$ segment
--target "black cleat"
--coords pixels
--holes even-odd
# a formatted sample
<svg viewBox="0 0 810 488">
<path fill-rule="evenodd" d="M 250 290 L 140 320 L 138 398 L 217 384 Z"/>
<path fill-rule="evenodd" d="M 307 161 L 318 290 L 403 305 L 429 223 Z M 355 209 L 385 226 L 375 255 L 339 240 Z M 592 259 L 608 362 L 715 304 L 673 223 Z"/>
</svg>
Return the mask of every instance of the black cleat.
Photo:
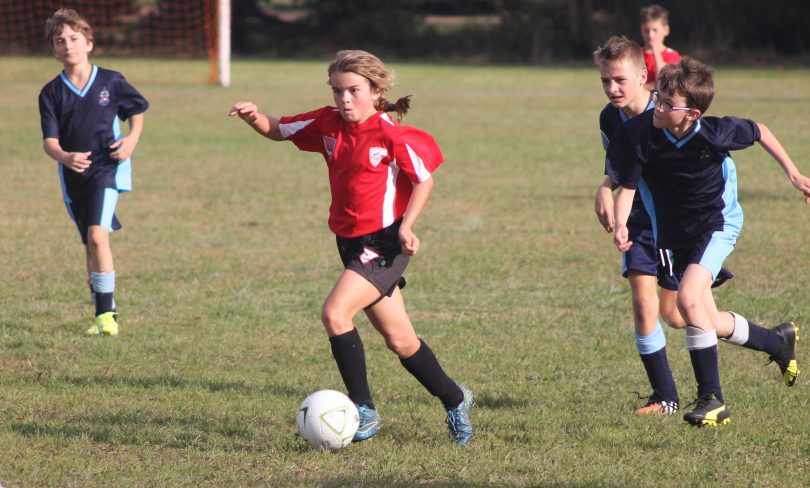
<svg viewBox="0 0 810 488">
<path fill-rule="evenodd" d="M 722 266 L 719 272 L 711 286 L 712 288 L 716 288 L 722 285 L 726 282 L 730 280 L 734 277 L 733 273 L 727 269 Z"/>
<path fill-rule="evenodd" d="M 775 332 L 781 339 L 783 343 L 782 349 L 776 354 L 768 356 L 770 360 L 778 364 L 782 373 L 783 380 L 788 387 L 793 386 L 796 382 L 800 372 L 795 357 L 795 346 L 799 339 L 799 329 L 793 322 L 787 322 L 774 327 Z"/>
<path fill-rule="evenodd" d="M 726 408 L 725 404 L 716 398 L 715 395 L 710 393 L 699 398 L 695 403 L 695 407 L 692 411 L 685 414 L 683 418 L 687 422 L 697 427 L 708 426 L 716 427 L 722 425 L 730 423 L 730 411 Z"/>
</svg>

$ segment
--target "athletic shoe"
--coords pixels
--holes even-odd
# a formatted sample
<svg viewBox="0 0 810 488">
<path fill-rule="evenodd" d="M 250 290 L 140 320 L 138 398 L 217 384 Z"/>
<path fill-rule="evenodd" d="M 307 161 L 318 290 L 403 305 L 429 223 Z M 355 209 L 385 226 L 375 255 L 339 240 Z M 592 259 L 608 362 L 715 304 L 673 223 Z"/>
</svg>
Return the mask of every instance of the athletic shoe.
<svg viewBox="0 0 810 488">
<path fill-rule="evenodd" d="M 699 398 L 695 403 L 695 407 L 692 411 L 685 414 L 683 418 L 686 422 L 698 427 L 707 426 L 717 427 L 716 426 L 730 423 L 730 412 L 726 407 L 724 403 L 717 399 L 714 395 L 710 393 Z"/>
<path fill-rule="evenodd" d="M 645 405 L 634 409 L 633 413 L 637 415 L 657 414 L 669 416 L 677 413 L 679 406 L 677 401 L 656 400 L 651 396 Z"/>
<path fill-rule="evenodd" d="M 366 440 L 372 437 L 378 433 L 380 423 L 381 419 L 377 411 L 364 404 L 356 404 L 359 415 L 359 427 L 353 438 L 352 442 L 358 442 Z"/>
<path fill-rule="evenodd" d="M 118 336 L 119 330 L 119 325 L 116 320 L 118 313 L 114 312 L 107 312 L 95 317 L 95 321 L 93 325 L 86 330 L 86 334 L 91 336 L 100 335 L 108 335 L 114 337 Z"/>
<path fill-rule="evenodd" d="M 459 387 L 463 393 L 463 401 L 456 407 L 447 411 L 447 416 L 446 421 L 449 431 L 449 435 L 453 443 L 460 445 L 465 445 L 469 443 L 473 435 L 473 428 L 471 422 L 471 411 L 474 404 L 474 396 L 471 390 L 459 384 Z"/>
<path fill-rule="evenodd" d="M 711 286 L 713 288 L 721 286 L 727 281 L 731 280 L 735 276 L 732 272 L 722 266 Z"/>
<path fill-rule="evenodd" d="M 783 343 L 782 349 L 776 354 L 768 356 L 771 362 L 775 362 L 779 365 L 785 384 L 789 387 L 793 386 L 796 382 L 800 372 L 795 357 L 795 346 L 799 339 L 798 333 L 799 329 L 795 324 L 788 322 L 774 327 L 775 332 L 781 339 Z"/>
</svg>

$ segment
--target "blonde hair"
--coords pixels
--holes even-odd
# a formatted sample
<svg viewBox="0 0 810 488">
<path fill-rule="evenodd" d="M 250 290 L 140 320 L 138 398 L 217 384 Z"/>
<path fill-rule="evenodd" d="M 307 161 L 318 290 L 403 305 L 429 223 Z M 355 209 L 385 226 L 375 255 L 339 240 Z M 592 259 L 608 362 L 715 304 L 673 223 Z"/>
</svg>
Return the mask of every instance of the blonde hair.
<svg viewBox="0 0 810 488">
<path fill-rule="evenodd" d="M 82 34 L 90 44 L 94 41 L 93 31 L 87 20 L 78 14 L 75 10 L 62 8 L 58 10 L 47 20 L 45 29 L 46 39 L 49 45 L 53 47 L 54 37 L 62 33 L 65 25 L 68 25 L 73 30 Z"/>
<path fill-rule="evenodd" d="M 632 62 L 638 69 L 646 71 L 646 66 L 641 47 L 633 41 L 624 36 L 613 36 L 608 39 L 604 45 L 597 48 L 593 54 L 595 63 L 601 68 L 607 64 L 616 63 L 625 60 Z"/>
<path fill-rule="evenodd" d="M 340 50 L 328 67 L 328 74 L 330 78 L 335 72 L 346 73 L 354 73 L 367 79 L 372 90 L 380 94 L 374 105 L 375 109 L 386 112 L 395 111 L 399 122 L 410 108 L 410 95 L 399 99 L 393 104 L 382 95 L 394 86 L 394 72 L 385 66 L 381 60 L 372 54 L 361 50 Z"/>
<path fill-rule="evenodd" d="M 684 57 L 678 63 L 663 67 L 658 76 L 658 90 L 673 94 L 677 94 L 684 97 L 688 107 L 699 109 L 702 115 L 706 113 L 713 99 L 714 94 L 713 71 L 711 67 L 688 57 Z"/>
</svg>

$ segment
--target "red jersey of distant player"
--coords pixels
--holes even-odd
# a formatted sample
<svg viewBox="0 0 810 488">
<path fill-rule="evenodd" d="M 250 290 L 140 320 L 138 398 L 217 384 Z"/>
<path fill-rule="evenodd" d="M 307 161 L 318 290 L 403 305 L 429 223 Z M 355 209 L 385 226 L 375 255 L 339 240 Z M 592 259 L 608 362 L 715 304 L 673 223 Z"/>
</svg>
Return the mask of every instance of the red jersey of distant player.
<svg viewBox="0 0 810 488">
<path fill-rule="evenodd" d="M 645 49 L 643 52 L 645 62 L 647 70 L 647 82 L 657 82 L 657 74 L 655 70 L 655 59 L 652 52 Z M 662 52 L 662 57 L 665 64 L 673 64 L 677 62 L 682 58 L 678 51 L 672 49 L 667 47 Z"/>
<path fill-rule="evenodd" d="M 399 125 L 381 110 L 361 124 L 346 123 L 336 107 L 327 106 L 308 113 L 283 117 L 279 121 L 279 130 L 284 138 L 291 141 L 301 150 L 321 153 L 325 158 L 328 168 L 332 200 L 330 208 L 329 227 L 337 236 L 350 238 L 373 233 L 391 225 L 404 215 L 415 183 L 428 180 L 444 159 L 438 144 L 429 133 L 413 127 Z"/>
</svg>

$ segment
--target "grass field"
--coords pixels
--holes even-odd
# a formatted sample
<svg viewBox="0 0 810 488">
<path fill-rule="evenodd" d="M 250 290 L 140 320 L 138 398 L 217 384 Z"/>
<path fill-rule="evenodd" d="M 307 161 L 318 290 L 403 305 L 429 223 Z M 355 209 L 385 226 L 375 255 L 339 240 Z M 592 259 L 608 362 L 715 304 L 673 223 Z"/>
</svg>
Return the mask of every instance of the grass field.
<svg viewBox="0 0 810 488">
<path fill-rule="evenodd" d="M 62 204 L 56 167 L 42 152 L 37 105 L 38 90 L 59 71 L 54 59 L 0 58 L 0 189 L 0 481 L 6 488 L 45 486 L 656 486 L 810 486 L 810 397 L 806 377 L 789 390 L 763 354 L 721 344 L 721 373 L 733 423 L 720 429 L 692 429 L 678 417 L 635 417 L 629 413 L 649 388 L 632 339 L 629 288 L 619 274 L 619 255 L 593 215 L 592 197 L 604 164 L 596 117 L 605 102 L 595 69 L 396 65 L 399 83 L 392 96 L 414 94 L 412 113 L 404 121 L 433 132 L 449 160 L 436 174 L 436 189 L 416 229 L 424 247 L 409 269 L 405 296 L 413 320 L 452 377 L 475 390 L 475 439 L 466 449 L 448 443 L 443 410 L 400 365 L 362 316 L 356 320 L 366 345 L 372 391 L 384 421 L 376 438 L 332 454 L 310 450 L 296 437 L 295 412 L 303 397 L 320 388 L 343 389 L 319 321 L 320 305 L 340 269 L 333 239 L 326 226 L 329 195 L 325 166 L 317 155 L 297 152 L 292 144 L 270 144 L 225 113 L 235 100 L 251 100 L 273 115 L 297 113 L 330 103 L 325 62 L 236 62 L 230 89 L 202 85 L 205 63 L 100 59 L 99 65 L 122 71 L 151 101 L 144 133 L 133 160 L 135 191 L 122 198 L 117 211 L 125 227 L 113 240 L 123 330 L 118 340 L 90 339 L 81 335 L 92 317 L 82 264 L 83 249 Z M 738 276 L 716 293 L 718 305 L 770 326 L 790 318 L 810 337 L 810 211 L 766 152 L 759 147 L 735 154 L 747 225 L 727 265 Z M 717 96 L 710 113 L 751 117 L 770 126 L 805 173 L 810 173 L 810 95 L 807 90 L 808 71 L 719 69 Z M 681 332 L 667 330 L 668 350 L 683 401 L 692 400 L 696 388 Z M 800 365 L 809 372 L 806 338 L 798 348 Z"/>
</svg>

